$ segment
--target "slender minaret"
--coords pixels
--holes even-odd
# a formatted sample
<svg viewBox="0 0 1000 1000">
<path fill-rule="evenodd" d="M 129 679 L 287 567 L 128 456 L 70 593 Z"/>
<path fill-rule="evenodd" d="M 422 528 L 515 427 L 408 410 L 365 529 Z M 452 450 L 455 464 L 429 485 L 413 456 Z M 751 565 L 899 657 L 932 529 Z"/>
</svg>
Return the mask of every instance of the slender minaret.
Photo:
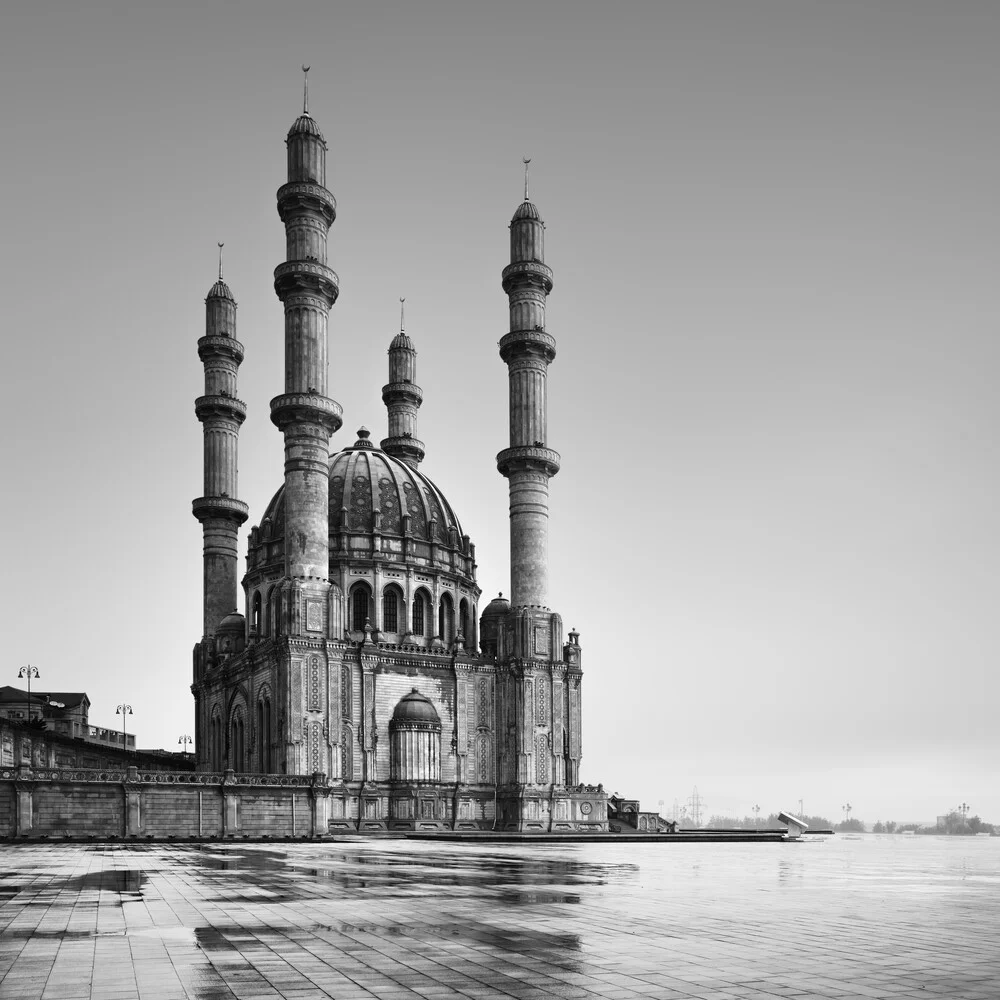
<svg viewBox="0 0 1000 1000">
<path fill-rule="evenodd" d="M 423 442 L 416 438 L 417 424 L 417 413 L 422 401 L 422 391 L 415 381 L 415 351 L 412 340 L 405 334 L 404 309 L 404 299 L 400 298 L 400 333 L 393 338 L 388 351 L 389 359 L 389 382 L 382 388 L 382 397 L 388 412 L 388 437 L 381 441 L 381 449 L 416 469 L 426 453 Z"/>
<path fill-rule="evenodd" d="M 548 364 L 555 358 L 555 338 L 545 332 L 545 300 L 552 287 L 552 270 L 543 263 L 544 224 L 535 205 L 529 201 L 527 167 L 529 160 L 525 159 L 525 195 L 510 224 L 511 263 L 502 271 L 502 287 L 509 297 L 510 331 L 499 341 L 500 355 L 509 368 L 510 446 L 496 456 L 499 472 L 509 479 L 511 586 L 511 607 L 548 607 L 548 479 L 559 471 L 559 454 L 547 447 L 546 381 Z"/>
<path fill-rule="evenodd" d="M 244 346 L 235 338 L 237 305 L 229 288 L 223 280 L 221 242 L 219 248 L 219 277 L 206 298 L 206 333 L 198 342 L 198 352 L 205 369 L 205 391 L 195 402 L 196 414 L 204 427 L 204 476 L 203 495 L 193 501 L 193 513 L 203 527 L 203 640 L 212 637 L 223 618 L 237 609 L 237 539 L 239 527 L 248 517 L 248 506 L 237 498 L 238 438 L 240 427 L 246 416 L 246 405 L 236 397 L 238 368 L 244 357 Z"/>
<path fill-rule="evenodd" d="M 308 79 L 306 75 L 302 114 L 296 119 L 287 136 L 287 182 L 277 190 L 277 210 L 286 230 L 287 259 L 274 270 L 274 288 L 285 309 L 285 392 L 271 401 L 271 420 L 284 435 L 285 465 L 285 578 L 290 581 L 299 581 L 319 598 L 326 593 L 329 571 L 328 477 L 330 436 L 341 424 L 341 406 L 328 397 L 328 314 L 339 293 L 339 278 L 327 265 L 327 233 L 336 216 L 335 200 L 326 187 L 326 141 L 308 109 Z M 301 602 L 291 600 L 288 634 L 300 633 Z M 317 630 L 315 617 L 309 630 Z"/>
</svg>

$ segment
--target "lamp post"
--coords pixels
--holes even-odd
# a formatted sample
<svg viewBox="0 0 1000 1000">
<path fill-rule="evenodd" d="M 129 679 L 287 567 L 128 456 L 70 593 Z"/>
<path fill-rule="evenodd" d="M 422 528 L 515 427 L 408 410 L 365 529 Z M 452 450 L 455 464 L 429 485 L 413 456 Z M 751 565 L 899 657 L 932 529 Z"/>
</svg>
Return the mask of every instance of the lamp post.
<svg viewBox="0 0 1000 1000">
<path fill-rule="evenodd" d="M 845 815 L 845 826 L 850 820 L 850 814 L 852 807 L 849 802 L 842 806 L 842 809 Z"/>
<path fill-rule="evenodd" d="M 964 800 L 958 808 L 958 811 L 962 813 L 962 818 L 963 828 L 966 824 L 967 814 L 971 808 Z"/>
<path fill-rule="evenodd" d="M 754 812 L 755 816 L 755 831 L 759 831 L 759 816 L 760 808 L 759 804 L 755 803 L 752 807 L 752 811 Z"/>
<path fill-rule="evenodd" d="M 188 735 L 182 735 L 178 740 L 178 745 L 182 745 L 183 747 L 182 753 L 186 754 L 189 752 L 187 748 L 189 745 L 193 745 L 193 738 Z"/>
<path fill-rule="evenodd" d="M 125 726 L 125 716 L 134 714 L 133 713 L 131 705 L 127 704 L 119 704 L 116 709 L 116 715 L 122 715 L 122 722 L 121 729 L 123 753 L 127 753 Z"/>
<path fill-rule="evenodd" d="M 40 675 L 37 667 L 27 665 L 20 668 L 18 674 L 18 678 L 27 678 L 27 684 L 28 700 L 27 715 L 28 721 L 31 722 L 31 681 L 33 677 L 37 679 Z"/>
</svg>

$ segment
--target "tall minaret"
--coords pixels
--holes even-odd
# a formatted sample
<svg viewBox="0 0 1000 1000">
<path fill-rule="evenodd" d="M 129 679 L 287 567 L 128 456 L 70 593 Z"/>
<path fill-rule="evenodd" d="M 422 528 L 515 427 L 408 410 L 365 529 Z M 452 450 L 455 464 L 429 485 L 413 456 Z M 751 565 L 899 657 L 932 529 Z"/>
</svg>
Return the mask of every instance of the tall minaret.
<svg viewBox="0 0 1000 1000">
<path fill-rule="evenodd" d="M 381 449 L 416 469 L 426 453 L 423 442 L 416 438 L 417 424 L 417 413 L 422 401 L 422 391 L 415 381 L 415 351 L 412 340 L 405 333 L 404 310 L 404 299 L 400 298 L 400 331 L 391 342 L 389 349 L 389 382 L 382 388 L 382 397 L 388 411 L 388 437 L 381 441 Z"/>
<path fill-rule="evenodd" d="M 499 470 L 509 481 L 511 585 L 511 607 L 548 607 L 548 479 L 559 471 L 559 454 L 547 447 L 547 418 L 546 385 L 548 364 L 555 358 L 555 338 L 545 332 L 545 300 L 552 287 L 552 270 L 543 263 L 544 224 L 535 205 L 528 198 L 527 163 L 525 159 L 525 195 L 510 224 L 511 263 L 502 271 L 502 287 L 509 297 L 510 331 L 499 341 L 500 355 L 509 368 L 510 446 L 496 456 Z"/>
<path fill-rule="evenodd" d="M 271 420 L 285 436 L 285 577 L 295 588 L 325 599 L 329 573 L 329 518 L 328 508 L 330 435 L 341 425 L 341 406 L 328 397 L 328 313 L 339 294 L 339 278 L 327 265 L 327 235 L 336 215 L 336 201 L 326 187 L 326 142 L 308 110 L 307 76 L 302 112 L 287 135 L 287 182 L 277 190 L 277 211 L 286 228 L 287 259 L 274 270 L 275 292 L 285 307 L 285 392 L 271 400 Z M 302 602 L 293 596 L 288 602 L 287 634 L 300 634 L 309 618 L 309 631 L 325 631 L 322 602 Z"/>
<path fill-rule="evenodd" d="M 204 476 L 203 495 L 193 501 L 193 513 L 203 527 L 203 639 L 211 638 L 224 617 L 237 609 L 237 539 L 239 526 L 248 518 L 248 506 L 237 498 L 238 434 L 246 415 L 246 405 L 236 397 L 238 368 L 244 357 L 244 346 L 235 338 L 237 305 L 222 275 L 222 243 L 219 247 L 219 278 L 206 297 L 206 333 L 198 342 L 198 352 L 205 369 L 205 392 L 195 401 L 196 414 L 204 427 Z"/>
</svg>

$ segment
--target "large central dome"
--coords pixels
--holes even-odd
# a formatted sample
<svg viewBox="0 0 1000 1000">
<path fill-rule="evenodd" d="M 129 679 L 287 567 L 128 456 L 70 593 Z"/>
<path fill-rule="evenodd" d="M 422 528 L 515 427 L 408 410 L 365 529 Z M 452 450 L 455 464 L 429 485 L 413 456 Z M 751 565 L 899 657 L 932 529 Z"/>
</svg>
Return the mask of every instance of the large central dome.
<svg viewBox="0 0 1000 1000">
<path fill-rule="evenodd" d="M 373 446 L 368 429 L 361 427 L 354 445 L 331 456 L 330 463 L 329 515 L 331 568 L 337 561 L 378 558 L 427 566 L 445 564 L 451 572 L 474 582 L 474 550 L 454 510 L 437 486 L 417 469 Z M 285 528 L 285 490 L 283 485 L 269 503 L 256 534 L 250 537 L 251 562 L 258 566 L 269 564 L 283 556 Z"/>
</svg>

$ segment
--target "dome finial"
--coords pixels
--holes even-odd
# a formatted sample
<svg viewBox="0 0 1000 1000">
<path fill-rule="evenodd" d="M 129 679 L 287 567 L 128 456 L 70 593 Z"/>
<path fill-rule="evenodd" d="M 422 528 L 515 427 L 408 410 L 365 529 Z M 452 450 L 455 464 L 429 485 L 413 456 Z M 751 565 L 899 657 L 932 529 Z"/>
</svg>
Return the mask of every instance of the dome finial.
<svg viewBox="0 0 1000 1000">
<path fill-rule="evenodd" d="M 307 65 L 302 65 L 302 70 L 304 74 L 303 114 L 307 115 L 309 114 L 308 101 L 308 73 L 311 67 Z"/>
<path fill-rule="evenodd" d="M 528 176 L 528 166 L 531 162 L 531 158 L 527 157 L 522 158 L 524 165 L 524 200 L 525 202 L 529 201 Z"/>
<path fill-rule="evenodd" d="M 402 335 L 405 331 L 404 318 L 404 309 L 405 297 L 401 297 L 399 299 L 401 308 L 400 311 L 400 332 Z"/>
<path fill-rule="evenodd" d="M 223 279 L 223 256 L 222 252 L 224 245 L 223 241 L 218 243 L 219 255 L 219 273 L 218 277 L 221 282 Z"/>
</svg>

